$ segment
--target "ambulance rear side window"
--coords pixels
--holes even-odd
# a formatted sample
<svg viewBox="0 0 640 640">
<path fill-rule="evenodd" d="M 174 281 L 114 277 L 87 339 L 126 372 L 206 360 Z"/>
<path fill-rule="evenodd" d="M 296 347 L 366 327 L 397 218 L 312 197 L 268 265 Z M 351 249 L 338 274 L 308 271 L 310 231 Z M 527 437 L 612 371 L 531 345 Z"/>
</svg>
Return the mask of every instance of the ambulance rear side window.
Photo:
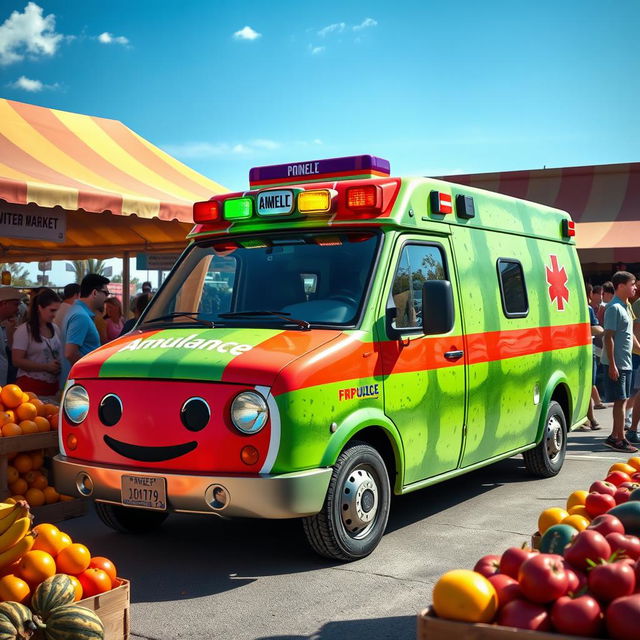
<svg viewBox="0 0 640 640">
<path fill-rule="evenodd" d="M 497 270 L 503 310 L 505 316 L 511 318 L 524 317 L 528 315 L 528 300 L 522 266 L 520 262 L 514 259 L 499 259 L 497 263 Z"/>
</svg>

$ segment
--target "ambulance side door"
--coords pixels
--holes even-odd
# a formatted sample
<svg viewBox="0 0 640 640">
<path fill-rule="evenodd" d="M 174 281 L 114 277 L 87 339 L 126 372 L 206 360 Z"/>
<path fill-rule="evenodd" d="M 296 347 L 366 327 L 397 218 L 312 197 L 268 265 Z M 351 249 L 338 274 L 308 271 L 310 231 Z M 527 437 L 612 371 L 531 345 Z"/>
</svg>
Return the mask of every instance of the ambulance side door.
<svg viewBox="0 0 640 640">
<path fill-rule="evenodd" d="M 397 240 L 386 288 L 386 336 L 382 353 L 385 412 L 394 421 L 402 437 L 405 459 L 405 474 L 402 484 L 407 485 L 457 468 L 462 448 L 466 398 L 466 361 L 463 342 L 463 326 L 452 252 L 449 236 L 403 235 Z M 453 303 L 453 328 L 443 335 L 424 335 L 422 328 L 422 314 L 431 310 L 422 308 L 422 284 L 428 280 L 447 280 L 451 284 Z"/>
</svg>

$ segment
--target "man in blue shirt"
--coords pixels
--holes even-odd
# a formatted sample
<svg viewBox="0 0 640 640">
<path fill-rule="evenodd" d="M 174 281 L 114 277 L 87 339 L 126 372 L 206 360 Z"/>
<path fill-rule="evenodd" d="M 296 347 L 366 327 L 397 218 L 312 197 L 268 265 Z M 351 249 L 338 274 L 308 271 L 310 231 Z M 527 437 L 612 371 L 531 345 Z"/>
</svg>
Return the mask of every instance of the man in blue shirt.
<svg viewBox="0 0 640 640">
<path fill-rule="evenodd" d="M 110 295 L 107 286 L 111 280 L 101 275 L 90 273 L 85 276 L 80 285 L 80 296 L 71 307 L 64 321 L 63 331 L 64 353 L 61 372 L 62 387 L 64 386 L 72 365 L 83 356 L 100 346 L 100 337 L 94 321 L 95 313 L 103 313 L 105 301 Z"/>
<path fill-rule="evenodd" d="M 614 274 L 612 281 L 615 288 L 615 295 L 606 308 L 604 316 L 604 347 L 601 359 L 602 364 L 608 366 L 608 375 L 606 379 L 607 398 L 613 401 L 613 431 L 604 443 L 613 449 L 633 454 L 638 450 L 625 439 L 624 434 L 625 404 L 631 393 L 632 349 L 634 345 L 639 346 L 633 332 L 632 314 L 629 305 L 629 299 L 635 296 L 636 278 L 630 273 L 623 270 Z"/>
</svg>

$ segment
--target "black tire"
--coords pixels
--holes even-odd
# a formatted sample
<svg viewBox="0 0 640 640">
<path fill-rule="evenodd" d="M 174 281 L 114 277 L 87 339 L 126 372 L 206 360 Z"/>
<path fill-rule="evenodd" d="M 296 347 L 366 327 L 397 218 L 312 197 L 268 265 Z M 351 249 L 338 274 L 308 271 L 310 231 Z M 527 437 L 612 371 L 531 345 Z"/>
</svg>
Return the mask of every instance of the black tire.
<svg viewBox="0 0 640 640">
<path fill-rule="evenodd" d="M 150 532 L 159 528 L 168 516 L 168 512 L 161 512 L 121 506 L 100 502 L 95 502 L 95 508 L 98 515 L 104 524 L 113 529 L 120 532 L 138 534 Z"/>
<path fill-rule="evenodd" d="M 557 475 L 562 468 L 566 454 L 567 440 L 567 423 L 562 409 L 559 403 L 555 401 L 551 401 L 547 410 L 542 441 L 534 448 L 524 452 L 523 456 L 526 468 L 533 475 L 545 478 Z"/>
<path fill-rule="evenodd" d="M 366 444 L 354 442 L 341 453 L 336 462 L 322 510 L 317 514 L 303 519 L 303 527 L 311 547 L 320 555 L 335 560 L 350 561 L 365 557 L 375 549 L 384 533 L 388 519 L 391 493 L 388 472 L 381 456 L 375 449 Z"/>
</svg>

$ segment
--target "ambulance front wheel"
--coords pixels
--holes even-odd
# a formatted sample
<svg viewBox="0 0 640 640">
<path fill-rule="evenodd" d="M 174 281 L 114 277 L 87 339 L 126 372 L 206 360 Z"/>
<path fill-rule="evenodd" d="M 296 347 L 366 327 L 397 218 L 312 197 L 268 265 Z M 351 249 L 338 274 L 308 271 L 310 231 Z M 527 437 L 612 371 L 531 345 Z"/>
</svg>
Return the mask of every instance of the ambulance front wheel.
<svg viewBox="0 0 640 640">
<path fill-rule="evenodd" d="M 382 457 L 376 450 L 367 444 L 354 442 L 341 453 L 336 462 L 322 510 L 316 515 L 304 518 L 303 525 L 306 536 L 313 549 L 321 555 L 335 560 L 350 561 L 367 556 L 376 548 L 386 528 L 390 504 L 390 486 L 388 473 Z"/>
<path fill-rule="evenodd" d="M 523 457 L 527 470 L 534 475 L 541 477 L 551 477 L 557 475 L 562 468 L 566 454 L 567 440 L 567 428 L 564 413 L 559 403 L 551 400 L 547 412 L 543 436 L 541 442 L 534 448 L 524 452 Z"/>
<path fill-rule="evenodd" d="M 155 530 L 165 521 L 168 516 L 168 512 L 153 511 L 115 505 L 99 502 L 95 502 L 95 508 L 98 515 L 104 524 L 117 531 L 124 533 L 135 533 L 133 534 L 146 533 Z"/>
</svg>

